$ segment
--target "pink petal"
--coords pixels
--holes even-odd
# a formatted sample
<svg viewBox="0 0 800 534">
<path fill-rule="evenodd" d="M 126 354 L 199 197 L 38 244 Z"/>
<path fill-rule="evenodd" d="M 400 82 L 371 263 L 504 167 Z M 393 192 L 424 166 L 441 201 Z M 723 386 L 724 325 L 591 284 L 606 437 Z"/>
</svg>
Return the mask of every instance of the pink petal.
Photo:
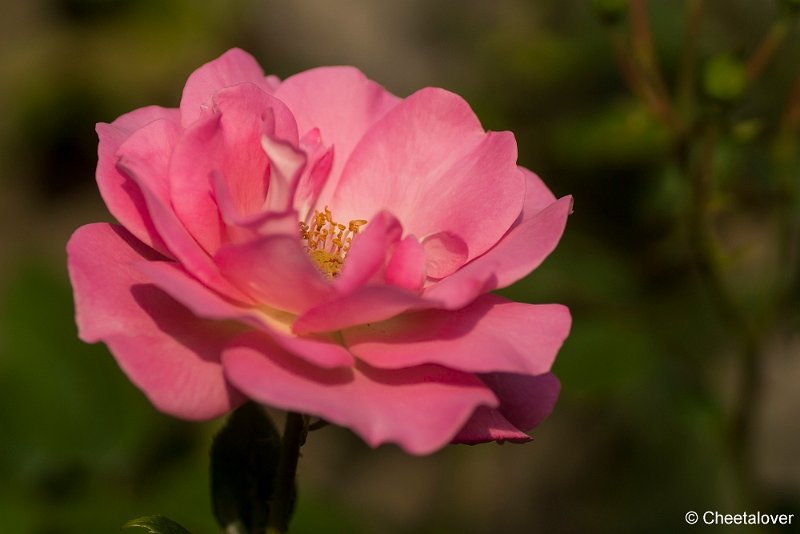
<svg viewBox="0 0 800 534">
<path fill-rule="evenodd" d="M 223 319 L 243 322 L 265 332 L 285 350 L 317 366 L 328 368 L 352 366 L 354 362 L 352 355 L 338 343 L 326 336 L 298 337 L 291 333 L 287 324 L 290 319 L 277 312 L 258 308 L 242 307 L 224 299 L 195 280 L 178 265 L 172 262 L 143 262 L 136 265 L 158 287 L 191 310 L 195 315 L 208 319 Z"/>
<path fill-rule="evenodd" d="M 269 187 L 264 205 L 264 210 L 272 212 L 283 212 L 292 209 L 295 194 L 299 181 L 307 162 L 306 155 L 301 151 L 290 144 L 264 134 L 261 138 L 261 146 L 270 163 L 270 176 Z"/>
<path fill-rule="evenodd" d="M 211 97 L 221 89 L 242 83 L 249 82 L 256 85 L 266 92 L 271 92 L 274 87 L 274 81 L 267 81 L 261 68 L 255 59 L 249 54 L 238 48 L 234 48 L 226 52 L 216 59 L 202 66 L 193 72 L 189 77 L 184 88 L 180 106 L 182 126 L 187 127 L 198 119 L 204 111 L 211 106 Z"/>
<path fill-rule="evenodd" d="M 188 128 L 175 148 L 170 169 L 171 198 L 176 212 L 188 230 L 209 254 L 213 254 L 225 239 L 225 230 L 213 193 L 212 177 L 217 175 L 225 185 L 229 199 L 237 217 L 245 217 L 261 212 L 264 206 L 270 179 L 269 159 L 262 146 L 262 137 L 267 135 L 292 144 L 297 144 L 297 132 L 293 117 L 284 104 L 249 82 L 221 90 L 213 96 L 213 107 L 206 116 L 197 120 Z"/>
<path fill-rule="evenodd" d="M 478 407 L 469 420 L 453 439 L 451 443 L 467 444 L 472 445 L 491 441 L 519 443 L 529 442 L 533 439 L 515 427 L 496 409 L 487 407 Z"/>
<path fill-rule="evenodd" d="M 301 315 L 292 328 L 297 333 L 320 332 L 339 330 L 357 325 L 382 321 L 404 312 L 431 308 L 435 309 L 456 310 L 467 305 L 482 294 L 510 284 L 526 275 L 543 261 L 555 247 L 563 232 L 571 207 L 571 197 L 564 197 L 516 226 L 491 250 L 484 255 L 472 261 L 453 274 L 427 288 L 421 296 L 390 286 L 363 286 L 350 293 L 322 303 Z"/>
<path fill-rule="evenodd" d="M 521 213 L 524 197 L 524 178 L 516 166 L 516 142 L 510 132 L 485 132 L 467 103 L 457 95 L 440 89 L 429 88 L 418 91 L 397 105 L 372 128 L 350 156 L 332 200 L 331 209 L 347 218 L 363 218 L 369 220 L 380 210 L 389 209 L 396 215 L 408 233 L 424 238 L 439 232 L 448 232 L 466 243 L 470 259 L 480 255 L 497 242 Z"/>
<path fill-rule="evenodd" d="M 155 121 L 136 131 L 120 148 L 118 167 L 138 185 L 156 229 L 173 256 L 204 283 L 230 297 L 245 302 L 251 299 L 223 278 L 209 256 L 202 250 L 187 232 L 171 208 L 165 185 L 168 180 L 169 153 L 176 136 L 175 128 L 165 121 Z"/>
<path fill-rule="evenodd" d="M 383 269 L 386 262 L 386 256 L 393 244 L 399 240 L 402 233 L 402 228 L 396 218 L 387 212 L 381 212 L 368 224 L 363 232 L 355 237 L 341 272 L 334 283 L 338 291 L 342 293 L 349 293 L 357 287 L 364 285 Z"/>
<path fill-rule="evenodd" d="M 296 118 L 300 133 L 318 127 L 323 145 L 334 147 L 335 154 L 329 179 L 318 205 L 324 206 L 338 181 L 344 166 L 354 148 L 370 127 L 398 102 L 398 98 L 367 78 L 357 69 L 350 67 L 321 67 L 297 74 L 284 80 L 275 91 L 275 96 L 285 102 Z"/>
<path fill-rule="evenodd" d="M 500 400 L 500 404 L 497 408 L 508 421 L 522 431 L 528 431 L 537 426 L 549 416 L 555 406 L 560 390 L 560 384 L 557 378 L 551 373 L 533 376 L 503 373 L 493 373 L 480 376 L 484 383 L 491 388 Z"/>
<path fill-rule="evenodd" d="M 227 378 L 250 397 L 268 405 L 315 415 L 354 431 L 373 447 L 386 442 L 395 442 L 411 454 L 427 454 L 439 449 L 449 442 L 479 405 L 495 406 L 496 402 L 490 391 L 471 375 L 435 366 L 425 366 L 392 371 L 377 370 L 364 365 L 348 368 L 325 370 L 313 367 L 285 353 L 263 336 L 246 334 L 235 340 L 224 352 L 223 359 Z"/>
<path fill-rule="evenodd" d="M 136 262 L 155 260 L 157 256 L 121 227 L 99 223 L 81 227 L 74 233 L 67 246 L 69 271 L 75 295 L 76 319 L 81 339 L 88 342 L 104 341 L 126 374 L 148 397 L 159 410 L 187 419 L 205 419 L 217 416 L 231 409 L 242 401 L 241 395 L 230 387 L 224 378 L 220 361 L 220 350 L 239 330 L 226 323 L 199 319 L 163 292 L 150 284 L 146 276 L 131 265 Z"/>
<path fill-rule="evenodd" d="M 149 123 L 132 134 L 117 150 L 117 167 L 127 176 L 135 177 L 136 185 L 146 188 L 158 201 L 166 205 L 170 204 L 168 168 L 172 151 L 180 136 L 181 131 L 178 124 L 164 119 L 159 119 Z"/>
<path fill-rule="evenodd" d="M 552 412 L 558 396 L 560 386 L 557 379 L 550 373 L 537 376 L 529 376 L 498 373 L 481 376 L 483 381 L 490 386 L 502 403 L 497 408 L 479 407 L 470 419 L 454 438 L 452 443 L 476 444 L 490 441 L 522 443 L 532 440 L 525 432 L 537 426 Z"/>
<path fill-rule="evenodd" d="M 469 256 L 468 246 L 459 236 L 447 231 L 443 231 L 428 236 L 423 240 L 422 244 L 424 248 L 426 260 L 426 270 L 427 276 L 436 279 L 441 279 L 451 274 L 464 265 Z"/>
<path fill-rule="evenodd" d="M 238 245 L 229 244 L 221 248 L 215 259 L 224 275 L 244 291 L 255 296 L 259 302 L 292 313 L 301 313 L 334 295 L 334 288 L 322 275 L 301 247 L 296 236 L 275 235 Z"/>
<path fill-rule="evenodd" d="M 267 91 L 273 94 L 281 83 L 281 80 L 277 76 L 273 75 L 267 75 L 266 80 Z"/>
<path fill-rule="evenodd" d="M 176 123 L 180 120 L 178 109 L 168 109 L 155 106 L 142 108 L 121 116 L 110 124 L 98 123 L 96 129 L 99 139 L 96 177 L 101 196 L 112 215 L 142 242 L 165 254 L 169 254 L 151 221 L 143 197 L 136 184 L 128 177 L 118 171 L 116 167 L 118 149 L 135 131 L 149 123 L 161 119 Z"/>
<path fill-rule="evenodd" d="M 562 236 L 572 205 L 572 198 L 568 196 L 560 199 L 515 226 L 500 240 L 498 244 L 482 256 L 473 260 L 453 274 L 426 289 L 424 296 L 429 299 L 445 303 L 444 307 L 448 309 L 456 309 L 469 303 L 479 294 L 510 285 L 528 274 L 542 263 L 553 250 Z"/>
<path fill-rule="evenodd" d="M 535 305 L 514 302 L 495 295 L 483 295 L 466 307 L 456 311 L 430 310 L 405 314 L 387 321 L 359 326 L 342 331 L 345 343 L 355 355 L 373 367 L 393 369 L 431 363 L 465 371 L 484 373 L 501 371 L 537 375 L 549 371 L 559 349 L 568 335 L 571 323 L 569 311 L 565 306 L 557 304 Z"/>
<path fill-rule="evenodd" d="M 223 150 L 221 146 L 221 120 L 219 116 L 210 115 L 195 122 L 185 131 L 176 146 L 172 156 L 169 172 L 170 180 L 170 194 L 173 208 L 179 219 L 188 232 L 208 254 L 212 254 L 218 249 L 223 239 L 225 230 L 221 215 L 212 194 L 212 178 L 218 173 L 223 181 L 227 179 L 221 175 L 217 159 Z M 230 203 L 235 209 L 239 208 L 232 195 L 228 192 Z M 266 184 L 266 177 L 262 177 L 262 181 Z"/>
<path fill-rule="evenodd" d="M 524 175 L 526 184 L 525 201 L 523 206 L 522 215 L 524 221 L 548 206 L 556 201 L 556 197 L 553 194 L 540 178 L 533 172 L 523 167 L 518 167 L 519 171 Z"/>
<path fill-rule="evenodd" d="M 308 162 L 304 169 L 303 175 L 300 177 L 295 195 L 295 205 L 303 215 L 304 220 L 316 203 L 323 188 L 327 182 L 334 160 L 334 147 L 324 147 L 321 141 L 319 129 L 315 128 L 305 134 L 300 142 L 301 149 L 307 154 Z"/>
<path fill-rule="evenodd" d="M 415 292 L 421 289 L 425 279 L 426 271 L 426 255 L 423 246 L 411 235 L 396 243 L 392 251 L 390 261 L 385 268 L 385 283 Z"/>
<path fill-rule="evenodd" d="M 293 323 L 293 331 L 300 335 L 315 332 L 331 332 L 356 325 L 382 321 L 409 310 L 422 309 L 433 307 L 437 304 L 422 298 L 418 295 L 397 287 L 382 285 L 368 285 L 360 287 L 349 293 L 324 302 L 306 311 Z"/>
</svg>

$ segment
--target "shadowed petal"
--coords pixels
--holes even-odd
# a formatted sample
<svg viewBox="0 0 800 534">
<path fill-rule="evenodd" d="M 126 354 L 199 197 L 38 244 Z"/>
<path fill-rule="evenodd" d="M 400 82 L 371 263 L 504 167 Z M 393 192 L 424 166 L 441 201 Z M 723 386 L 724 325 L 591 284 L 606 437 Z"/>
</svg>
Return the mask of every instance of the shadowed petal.
<svg viewBox="0 0 800 534">
<path fill-rule="evenodd" d="M 262 335 L 244 334 L 225 349 L 223 357 L 226 375 L 233 384 L 257 401 L 285 409 L 316 415 L 336 424 L 350 428 L 373 447 L 386 442 L 396 443 L 411 454 L 425 454 L 435 451 L 449 442 L 479 405 L 495 406 L 497 402 L 490 391 L 472 375 L 436 366 L 424 366 L 384 372 L 361 364 L 353 368 L 326 370 L 313 367 L 283 352 Z"/>
<path fill-rule="evenodd" d="M 136 183 L 116 168 L 118 149 L 135 131 L 156 120 L 165 120 L 177 124 L 180 118 L 178 110 L 149 106 L 131 112 L 121 116 L 110 124 L 98 123 L 96 129 L 99 139 L 96 178 L 100 193 L 111 214 L 136 237 L 142 242 L 164 254 L 168 254 L 167 249 L 160 237 L 151 220 L 143 197 Z"/>
<path fill-rule="evenodd" d="M 475 444 L 491 441 L 522 443 L 530 441 L 530 437 L 524 433 L 539 425 L 552 411 L 558 397 L 560 386 L 557 379 L 550 373 L 537 376 L 518 375 L 502 373 L 481 375 L 482 380 L 491 387 L 502 403 L 497 408 L 479 407 L 453 440 L 454 443 Z"/>
<path fill-rule="evenodd" d="M 429 363 L 434 363 L 460 370 L 483 373 L 501 371 L 537 375 L 549 371 L 558 351 L 569 333 L 571 321 L 568 309 L 560 304 L 534 305 L 514 302 L 495 295 L 483 295 L 464 308 L 455 311 L 429 310 L 404 314 L 387 321 L 350 328 L 341 332 L 346 344 L 354 354 L 371 366 L 393 369 Z"/>
<path fill-rule="evenodd" d="M 165 185 L 168 179 L 169 155 L 162 149 L 174 143 L 177 132 L 167 121 L 154 121 L 134 133 L 119 150 L 120 156 L 118 167 L 139 186 L 154 225 L 172 255 L 197 277 L 206 284 L 218 291 L 243 302 L 252 300 L 221 276 L 217 267 L 187 231 L 173 211 Z"/>
<path fill-rule="evenodd" d="M 406 311 L 433 307 L 432 303 L 415 294 L 397 287 L 382 285 L 370 285 L 360 287 L 348 294 L 333 298 L 305 312 L 293 323 L 293 331 L 298 334 L 305 334 L 313 332 L 327 332 L 339 330 L 356 325 L 381 321 L 388 319 Z"/>
<path fill-rule="evenodd" d="M 492 373 L 480 376 L 483 382 L 492 389 L 500 400 L 500 406 L 497 408 L 508 421 L 521 430 L 526 432 L 541 424 L 551 413 L 559 396 L 560 384 L 557 378 L 551 373 L 533 376 L 505 373 Z"/>
<path fill-rule="evenodd" d="M 255 296 L 261 303 L 292 313 L 301 313 L 334 295 L 334 288 L 324 277 L 314 265 L 300 245 L 299 241 L 295 236 L 275 235 L 265 237 L 239 245 L 227 245 L 220 249 L 215 259 L 224 275 L 243 290 Z"/>
<path fill-rule="evenodd" d="M 147 396 L 158 409 L 176 416 L 189 419 L 206 419 L 225 413 L 242 401 L 241 395 L 230 387 L 224 378 L 220 361 L 221 349 L 240 329 L 229 323 L 200 319 L 152 284 L 132 263 L 153 260 L 157 257 L 121 227 L 98 223 L 81 227 L 74 233 L 67 246 L 69 271 L 75 294 L 76 318 L 81 339 L 88 342 L 105 342 L 126 374 Z"/>
<path fill-rule="evenodd" d="M 532 438 L 515 427 L 496 409 L 487 407 L 478 407 L 469 420 L 453 439 L 451 443 L 467 444 L 472 445 L 491 441 L 519 443 L 530 442 Z"/>
<path fill-rule="evenodd" d="M 155 285 L 187 307 L 196 315 L 203 318 L 241 321 L 265 332 L 285 350 L 292 354 L 300 357 L 317 366 L 329 368 L 353 365 L 354 360 L 351 354 L 339 343 L 326 336 L 299 337 L 292 334 L 289 325 L 293 318 L 276 311 L 240 306 L 219 296 L 193 278 L 175 262 L 139 262 L 136 266 L 144 272 Z"/>
</svg>

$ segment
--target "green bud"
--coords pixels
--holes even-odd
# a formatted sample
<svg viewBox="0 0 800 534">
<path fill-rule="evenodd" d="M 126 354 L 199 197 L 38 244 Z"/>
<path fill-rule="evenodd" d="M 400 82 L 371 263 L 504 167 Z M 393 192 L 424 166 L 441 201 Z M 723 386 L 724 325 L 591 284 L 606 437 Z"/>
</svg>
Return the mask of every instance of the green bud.
<svg viewBox="0 0 800 534">
<path fill-rule="evenodd" d="M 612 25 L 620 22 L 625 16 L 628 4 L 628 0 L 592 0 L 592 6 L 596 15 L 603 23 Z"/>
<path fill-rule="evenodd" d="M 736 58 L 728 55 L 713 57 L 705 66 L 703 73 L 703 86 L 706 94 L 712 98 L 722 102 L 733 102 L 741 97 L 747 85 L 747 77 L 744 63 Z"/>
</svg>

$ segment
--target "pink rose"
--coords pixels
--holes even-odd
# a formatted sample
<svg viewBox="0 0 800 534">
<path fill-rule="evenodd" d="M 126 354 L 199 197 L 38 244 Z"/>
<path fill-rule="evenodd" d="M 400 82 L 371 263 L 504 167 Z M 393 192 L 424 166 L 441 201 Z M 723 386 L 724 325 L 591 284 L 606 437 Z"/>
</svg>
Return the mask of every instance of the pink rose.
<svg viewBox="0 0 800 534">
<path fill-rule="evenodd" d="M 281 81 L 265 74 L 251 56 L 236 48 L 195 71 L 186 82 L 179 109 L 146 106 L 99 126 L 97 182 L 104 201 L 120 225 L 97 223 L 78 228 L 67 245 L 80 337 L 87 342 L 105 341 L 125 373 L 161 411 L 191 420 L 219 416 L 249 398 L 267 405 L 312 414 L 353 430 L 372 446 L 393 441 L 412 454 L 427 454 L 451 442 L 529 441 L 525 433 L 550 414 L 560 387 L 549 369 L 571 326 L 566 306 L 518 304 L 487 292 L 514 283 L 539 265 L 558 243 L 570 211 L 571 197 L 556 199 L 536 175 L 516 165 L 516 141 L 510 132 L 485 132 L 465 100 L 443 89 L 425 88 L 401 100 L 350 67 L 316 68 Z"/>
</svg>

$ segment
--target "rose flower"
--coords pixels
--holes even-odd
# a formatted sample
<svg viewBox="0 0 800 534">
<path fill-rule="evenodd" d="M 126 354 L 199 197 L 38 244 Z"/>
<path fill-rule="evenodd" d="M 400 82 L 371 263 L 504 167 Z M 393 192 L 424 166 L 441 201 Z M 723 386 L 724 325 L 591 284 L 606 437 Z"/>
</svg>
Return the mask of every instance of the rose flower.
<svg viewBox="0 0 800 534">
<path fill-rule="evenodd" d="M 215 418 L 249 399 L 274 407 L 313 415 L 353 430 L 371 446 L 393 441 L 412 454 L 428 454 L 451 442 L 529 441 L 527 432 L 551 413 L 560 386 L 549 370 L 571 326 L 569 311 L 562 304 L 519 304 L 489 293 L 519 280 L 537 267 L 559 242 L 571 207 L 571 197 L 556 199 L 536 175 L 518 165 L 515 137 L 509 132 L 486 132 L 464 99 L 443 89 L 425 88 L 401 100 L 350 67 L 320 67 L 281 80 L 265 74 L 251 56 L 235 48 L 195 71 L 186 82 L 179 108 L 145 107 L 98 126 L 99 143 L 96 179 L 105 204 L 120 225 L 99 223 L 84 225 L 73 234 L 67 248 L 80 337 L 87 342 L 104 341 L 127 376 L 159 410 L 186 419 Z"/>
</svg>

